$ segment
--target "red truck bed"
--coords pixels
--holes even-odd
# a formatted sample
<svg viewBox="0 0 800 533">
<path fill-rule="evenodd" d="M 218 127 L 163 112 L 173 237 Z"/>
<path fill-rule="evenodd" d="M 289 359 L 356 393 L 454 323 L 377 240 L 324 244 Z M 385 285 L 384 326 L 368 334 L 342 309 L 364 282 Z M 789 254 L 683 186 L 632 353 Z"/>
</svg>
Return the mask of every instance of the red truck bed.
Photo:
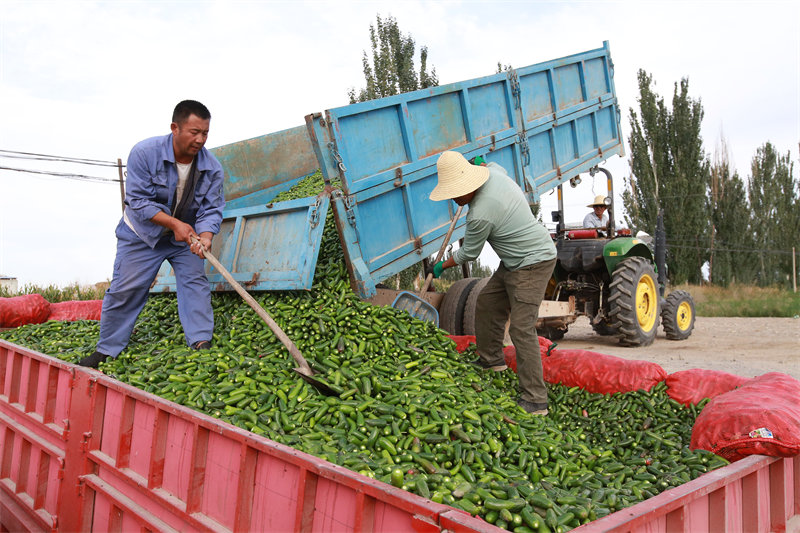
<svg viewBox="0 0 800 533">
<path fill-rule="evenodd" d="M 503 531 L 479 519 L 372 479 L 145 392 L 103 375 L 0 340 L 0 531 L 372 531 L 376 532 Z M 793 516 L 800 514 L 800 457 L 780 458 L 752 456 L 574 530 L 582 532 L 611 531 L 725 531 L 730 532 L 785 531 Z"/>
</svg>

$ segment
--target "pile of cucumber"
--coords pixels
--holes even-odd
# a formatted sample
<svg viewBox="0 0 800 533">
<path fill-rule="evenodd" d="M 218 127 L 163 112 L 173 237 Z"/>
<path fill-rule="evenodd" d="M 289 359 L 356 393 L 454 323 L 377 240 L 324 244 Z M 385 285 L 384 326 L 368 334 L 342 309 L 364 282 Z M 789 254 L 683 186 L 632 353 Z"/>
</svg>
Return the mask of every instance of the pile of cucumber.
<svg viewBox="0 0 800 533">
<path fill-rule="evenodd" d="M 350 289 L 338 235 L 329 212 L 312 290 L 253 294 L 297 346 L 321 378 L 339 394 L 324 397 L 292 371 L 295 362 L 263 322 L 235 293 L 213 295 L 215 330 L 212 350 L 194 351 L 186 347 L 173 295 L 152 295 L 136 325 L 129 347 L 119 357 L 100 366 L 103 372 L 146 391 L 430 499 L 457 507 L 511 531 L 565 531 L 626 507 L 728 463 L 710 452 L 689 449 L 692 425 L 702 405 L 686 407 L 669 398 L 663 382 L 649 391 L 604 395 L 549 384 L 549 413 L 545 418 L 529 415 L 515 404 L 519 385 L 515 373 L 479 370 L 469 362 L 477 357 L 473 347 L 460 354 L 444 331 L 390 307 L 376 307 L 361 301 Z M 100 328 L 95 321 L 34 324 L 0 333 L 3 338 L 73 363 L 93 351 Z M 323 187 L 319 172 L 275 201 L 313 195 Z"/>
</svg>

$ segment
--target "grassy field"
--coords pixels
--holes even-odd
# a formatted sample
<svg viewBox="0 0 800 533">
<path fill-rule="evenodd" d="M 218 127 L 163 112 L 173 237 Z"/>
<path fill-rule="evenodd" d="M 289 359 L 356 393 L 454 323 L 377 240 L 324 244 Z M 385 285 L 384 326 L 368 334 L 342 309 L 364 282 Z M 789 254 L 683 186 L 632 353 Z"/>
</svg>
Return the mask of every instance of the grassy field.
<svg viewBox="0 0 800 533">
<path fill-rule="evenodd" d="M 796 293 L 775 288 L 763 288 L 752 286 L 737 285 L 726 288 L 709 285 L 685 285 L 672 287 L 668 290 L 685 290 L 693 296 L 697 316 L 720 317 L 792 317 L 800 315 L 800 292 Z M 64 287 L 51 286 L 41 287 L 28 285 L 13 294 L 0 286 L 0 297 L 7 297 L 25 294 L 38 293 L 51 303 L 73 300 L 87 300 L 102 299 L 107 284 L 84 286 L 75 284 Z M 452 282 L 443 282 L 436 280 L 434 284 L 438 291 L 445 291 Z"/>
<path fill-rule="evenodd" d="M 690 293 L 695 303 L 697 316 L 720 317 L 792 317 L 800 315 L 800 292 L 796 293 L 775 288 L 765 288 L 741 285 L 734 285 L 726 288 L 709 285 L 695 286 L 697 285 L 672 287 L 670 290 L 682 289 Z"/>
<path fill-rule="evenodd" d="M 0 297 L 9 297 L 28 294 L 39 293 L 50 303 L 56 303 L 64 301 L 102 299 L 107 284 L 101 284 L 86 286 L 81 286 L 76 283 L 62 287 L 51 285 L 44 287 L 33 285 L 27 285 L 13 293 L 9 291 L 4 287 L 0 287 Z"/>
</svg>

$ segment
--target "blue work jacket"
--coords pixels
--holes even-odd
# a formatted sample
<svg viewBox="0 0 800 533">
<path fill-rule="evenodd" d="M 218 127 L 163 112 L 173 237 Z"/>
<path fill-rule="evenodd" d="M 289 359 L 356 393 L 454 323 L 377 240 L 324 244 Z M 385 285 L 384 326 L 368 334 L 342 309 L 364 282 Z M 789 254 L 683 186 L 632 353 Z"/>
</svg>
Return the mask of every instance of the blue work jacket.
<svg viewBox="0 0 800 533">
<path fill-rule="evenodd" d="M 136 144 L 131 151 L 128 160 L 125 204 L 127 216 L 135 232 L 146 243 L 153 249 L 164 233 L 165 228 L 150 221 L 159 211 L 172 215 L 174 202 L 180 201 L 175 196 L 178 180 L 178 175 L 173 146 L 173 134 L 164 136 L 152 137 Z M 198 178 L 195 186 L 194 195 L 186 215 L 182 220 L 191 225 L 198 234 L 205 232 L 218 234 L 222 218 L 222 214 L 225 204 L 223 189 L 224 173 L 221 165 L 215 157 L 204 147 L 196 154 Z"/>
</svg>

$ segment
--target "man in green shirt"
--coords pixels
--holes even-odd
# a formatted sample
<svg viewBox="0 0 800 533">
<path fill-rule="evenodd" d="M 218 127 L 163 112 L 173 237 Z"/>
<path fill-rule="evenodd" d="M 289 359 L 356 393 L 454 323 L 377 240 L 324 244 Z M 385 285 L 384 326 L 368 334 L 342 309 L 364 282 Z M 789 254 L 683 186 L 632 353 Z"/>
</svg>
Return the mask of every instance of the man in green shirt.
<svg viewBox="0 0 800 533">
<path fill-rule="evenodd" d="M 451 257 L 434 265 L 433 274 L 438 278 L 445 269 L 476 259 L 487 241 L 502 261 L 478 297 L 476 311 L 476 340 L 479 359 L 474 363 L 482 368 L 501 372 L 506 369 L 503 351 L 505 325 L 510 315 L 510 337 L 516 349 L 520 391 L 519 405 L 531 414 L 547 415 L 547 396 L 536 328 L 539 307 L 556 263 L 556 248 L 547 230 L 533 215 L 522 191 L 501 166 L 494 163 L 472 165 L 458 152 L 444 151 L 437 160 L 438 182 L 429 197 L 435 201 L 452 199 L 459 205 L 469 205 L 463 244 Z"/>
</svg>

